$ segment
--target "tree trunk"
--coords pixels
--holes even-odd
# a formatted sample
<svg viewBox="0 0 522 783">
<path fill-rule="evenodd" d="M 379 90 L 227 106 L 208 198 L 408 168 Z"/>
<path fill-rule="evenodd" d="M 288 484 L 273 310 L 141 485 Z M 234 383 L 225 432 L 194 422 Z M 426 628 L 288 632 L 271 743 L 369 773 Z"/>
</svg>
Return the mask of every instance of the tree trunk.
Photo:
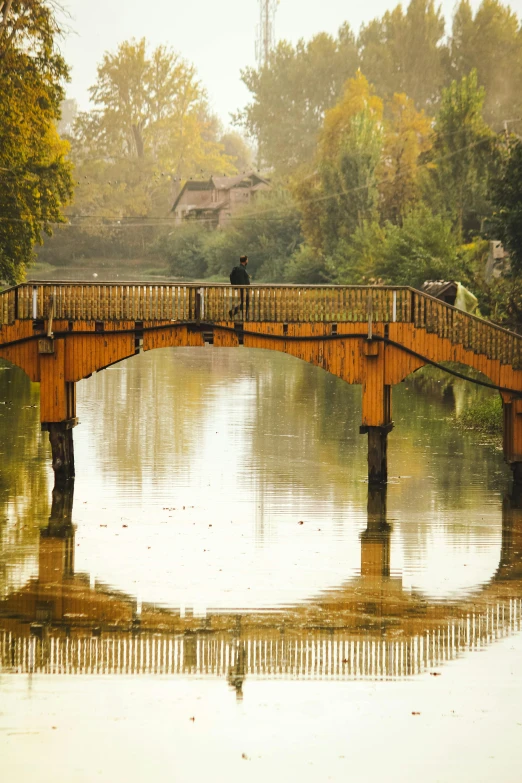
<svg viewBox="0 0 522 783">
<path fill-rule="evenodd" d="M 141 131 L 139 125 L 132 125 L 132 129 L 136 151 L 137 157 L 141 160 L 144 156 L 144 143 Z"/>
</svg>

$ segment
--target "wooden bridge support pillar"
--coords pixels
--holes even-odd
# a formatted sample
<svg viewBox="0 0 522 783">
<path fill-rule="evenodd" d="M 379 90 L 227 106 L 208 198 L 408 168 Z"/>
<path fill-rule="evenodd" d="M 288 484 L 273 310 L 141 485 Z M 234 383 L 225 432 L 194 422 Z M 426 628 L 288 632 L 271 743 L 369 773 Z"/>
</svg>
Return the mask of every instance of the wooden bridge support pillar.
<svg viewBox="0 0 522 783">
<path fill-rule="evenodd" d="M 391 386 L 384 384 L 384 344 L 369 340 L 365 346 L 365 379 L 363 383 L 362 414 L 362 425 L 360 429 L 361 434 L 368 434 L 368 478 L 369 484 L 378 484 L 386 482 L 388 473 L 387 464 L 387 435 L 393 428 L 391 417 Z"/>
<path fill-rule="evenodd" d="M 52 455 L 52 463 L 55 474 L 55 484 L 62 486 L 75 477 L 73 436 L 72 429 L 77 425 L 76 410 L 76 396 L 75 383 L 65 381 L 65 340 L 61 339 L 56 340 L 47 338 L 40 341 L 39 348 L 40 382 L 40 412 L 42 429 L 49 432 Z"/>
<path fill-rule="evenodd" d="M 55 482 L 58 487 L 62 487 L 75 477 L 74 449 L 72 428 L 67 420 L 63 422 L 58 422 L 46 423 L 46 428 L 48 431 L 52 454 L 52 464 L 55 475 Z"/>
</svg>

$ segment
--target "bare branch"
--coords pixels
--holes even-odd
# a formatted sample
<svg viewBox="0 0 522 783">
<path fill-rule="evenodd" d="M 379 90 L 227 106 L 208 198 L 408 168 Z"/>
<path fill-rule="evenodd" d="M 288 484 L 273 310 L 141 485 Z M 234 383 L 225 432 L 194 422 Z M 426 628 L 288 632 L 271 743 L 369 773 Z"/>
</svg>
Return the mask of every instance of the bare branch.
<svg viewBox="0 0 522 783">
<path fill-rule="evenodd" d="M 4 0 L 0 6 L 0 11 L 2 14 L 2 18 L 0 22 L 0 28 L 5 27 L 7 23 L 13 0 Z"/>
</svg>

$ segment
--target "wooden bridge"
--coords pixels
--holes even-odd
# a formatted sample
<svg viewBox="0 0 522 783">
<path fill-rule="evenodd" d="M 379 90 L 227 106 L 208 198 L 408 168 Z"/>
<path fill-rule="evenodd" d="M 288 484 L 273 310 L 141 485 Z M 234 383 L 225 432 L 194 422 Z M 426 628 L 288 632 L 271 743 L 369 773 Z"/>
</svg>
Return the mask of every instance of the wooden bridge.
<svg viewBox="0 0 522 783">
<path fill-rule="evenodd" d="M 391 388 L 423 365 L 455 361 L 481 372 L 502 395 L 504 410 L 504 456 L 513 469 L 515 481 L 522 484 L 522 337 L 464 312 L 409 287 L 255 286 L 244 289 L 223 285 L 26 283 L 0 293 L 0 357 L 22 368 L 41 388 L 40 409 L 42 427 L 49 431 L 55 474 L 60 482 L 75 476 L 72 431 L 77 422 L 75 383 L 142 350 L 181 346 L 250 347 L 281 351 L 321 367 L 348 382 L 363 385 L 361 433 L 368 433 L 368 476 L 371 483 L 387 480 L 387 435 L 393 426 Z"/>
</svg>

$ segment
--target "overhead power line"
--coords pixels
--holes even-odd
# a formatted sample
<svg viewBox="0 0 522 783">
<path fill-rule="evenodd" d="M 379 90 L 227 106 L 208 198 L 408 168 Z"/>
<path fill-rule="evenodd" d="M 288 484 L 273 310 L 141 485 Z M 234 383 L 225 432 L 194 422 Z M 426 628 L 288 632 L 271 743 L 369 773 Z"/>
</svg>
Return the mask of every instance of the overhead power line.
<svg viewBox="0 0 522 783">
<path fill-rule="evenodd" d="M 301 210 L 305 206 L 338 198 L 366 190 L 370 183 L 343 189 L 332 193 L 311 196 L 310 198 L 300 200 L 298 204 L 290 203 L 286 206 L 280 205 L 258 209 L 248 214 L 232 215 L 228 218 L 228 222 L 235 222 L 248 221 L 260 218 L 277 221 L 281 220 L 284 212 L 291 212 L 297 209 Z M 149 225 L 173 225 L 173 218 L 169 215 L 151 217 L 146 215 L 112 217 L 90 213 L 86 214 L 70 214 L 65 216 L 68 220 L 94 221 L 117 227 L 143 227 Z M 385 184 L 392 185 L 404 177 L 408 176 L 412 168 L 425 169 L 433 165 L 432 161 L 405 166 L 402 172 L 390 178 L 385 177 L 372 183 L 376 187 Z M 439 157 L 439 161 L 451 159 L 485 143 L 489 143 L 489 139 L 485 138 L 471 143 Z M 0 216 L 0 222 L 24 222 L 23 219 Z M 193 221 L 198 224 L 212 223 L 216 221 L 212 218 L 199 218 Z M 72 226 L 76 224 L 56 221 L 57 225 Z M 55 222 L 42 218 L 39 220 L 51 223 Z"/>
</svg>

